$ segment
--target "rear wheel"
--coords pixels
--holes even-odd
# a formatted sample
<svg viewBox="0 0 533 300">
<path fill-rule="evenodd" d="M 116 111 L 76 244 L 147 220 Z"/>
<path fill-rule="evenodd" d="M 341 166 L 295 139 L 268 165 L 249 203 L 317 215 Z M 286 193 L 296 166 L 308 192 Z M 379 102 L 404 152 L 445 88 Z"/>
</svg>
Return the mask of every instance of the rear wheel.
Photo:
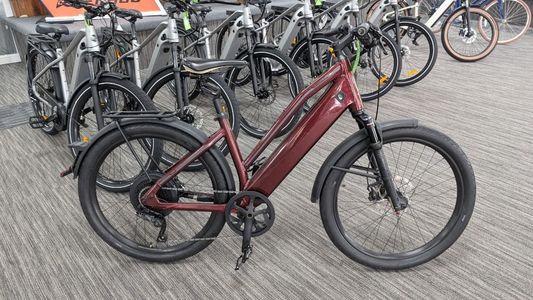
<svg viewBox="0 0 533 300">
<path fill-rule="evenodd" d="M 154 262 L 168 262 L 186 258 L 195 254 L 206 248 L 217 236 L 225 224 L 224 214 L 187 211 L 157 211 L 144 206 L 141 201 L 141 197 L 163 173 L 166 166 L 161 164 L 158 156 L 146 150 L 156 148 L 145 145 L 163 147 L 165 153 L 173 153 L 175 161 L 187 153 L 200 147 L 200 143 L 189 135 L 173 127 L 153 124 L 137 124 L 123 127 L 123 132 L 132 146 L 128 146 L 120 131 L 115 130 L 98 140 L 86 155 L 80 170 L 78 185 L 79 196 L 83 212 L 94 231 L 110 246 L 127 255 L 143 260 Z M 232 188 L 223 176 L 224 172 L 212 154 L 208 151 L 198 160 L 202 166 L 202 171 L 188 172 L 181 172 L 162 188 L 158 194 L 161 201 L 175 203 L 180 202 L 227 203 L 229 193 L 213 193 L 213 191 L 224 191 Z M 97 180 L 100 175 L 110 173 L 122 174 L 134 184 L 128 193 L 112 193 L 98 187 Z M 137 156 L 141 164 L 133 157 Z M 152 167 L 146 167 L 151 161 Z"/>
<path fill-rule="evenodd" d="M 510 0 L 502 1 L 500 9 L 498 2 L 498 0 L 493 0 L 483 8 L 494 17 L 498 24 L 499 28 L 499 35 L 498 44 L 507 44 L 517 40 L 523 36 L 527 32 L 531 24 L 532 14 L 528 5 L 522 0 Z M 488 23 L 480 23 L 481 26 L 488 26 Z M 480 32 L 484 35 L 485 31 L 480 28 Z"/>
<path fill-rule="evenodd" d="M 220 91 L 220 103 L 222 110 L 226 115 L 235 136 L 238 136 L 240 127 L 240 119 L 239 106 L 236 100 L 234 93 L 224 81 L 221 77 L 213 75 L 210 76 L 194 77 L 195 88 L 189 87 L 189 107 L 186 109 L 183 121 L 202 131 L 208 135 L 215 133 L 220 127 L 214 105 L 213 101 L 213 96 L 204 91 L 204 87 L 211 91 L 217 90 Z M 175 79 L 173 68 L 169 68 L 150 79 L 145 86 L 144 89 L 150 99 L 152 99 L 158 110 L 163 111 L 175 111 L 178 109 L 174 86 Z M 229 152 L 225 140 L 218 143 L 219 148 L 225 155 Z M 201 166 L 197 163 L 192 163 L 189 168 L 198 168 Z"/>
<path fill-rule="evenodd" d="M 372 168 L 373 151 L 367 141 L 355 145 L 342 154 L 325 180 L 320 199 L 320 208 L 323 224 L 328 235 L 338 249 L 355 261 L 377 269 L 398 270 L 422 264 L 438 256 L 454 243 L 466 227 L 474 208 L 476 187 L 474 173 L 466 156 L 455 142 L 445 135 L 429 128 L 420 127 L 414 128 L 405 128 L 383 131 L 383 150 L 395 185 L 402 202 L 403 209 L 396 213 L 393 208 L 379 177 L 379 170 Z M 359 175 L 365 173 L 368 177 Z"/>
<path fill-rule="evenodd" d="M 27 73 L 28 89 L 31 103 L 34 110 L 35 116 L 41 117 L 44 120 L 51 118 L 55 119 L 49 122 L 48 122 L 41 128 L 43 132 L 50 135 L 54 135 L 62 130 L 61 117 L 54 112 L 52 108 L 35 99 L 32 90 L 32 82 L 36 75 L 42 71 L 48 64 L 52 62 L 52 58 L 43 55 L 37 50 L 32 48 L 27 55 Z M 58 99 L 59 93 L 63 92 L 56 90 L 55 78 L 59 78 L 59 74 L 55 74 L 57 71 L 51 68 L 38 79 L 36 83 L 36 89 L 39 95 L 49 98 Z"/>
</svg>

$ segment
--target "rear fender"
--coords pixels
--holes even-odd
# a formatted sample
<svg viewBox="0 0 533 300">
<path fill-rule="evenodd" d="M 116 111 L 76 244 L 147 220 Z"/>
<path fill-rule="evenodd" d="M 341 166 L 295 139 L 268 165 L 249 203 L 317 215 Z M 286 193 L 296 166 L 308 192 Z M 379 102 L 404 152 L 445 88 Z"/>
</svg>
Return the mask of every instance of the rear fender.
<svg viewBox="0 0 533 300">
<path fill-rule="evenodd" d="M 130 126 L 141 124 L 154 124 L 167 126 L 175 130 L 183 132 L 200 143 L 201 144 L 207 140 L 207 136 L 201 131 L 187 124 L 175 119 L 166 120 L 156 119 L 130 119 L 119 121 L 121 129 L 124 129 Z M 69 146 L 76 151 L 76 158 L 71 168 L 75 178 L 77 178 L 87 156 L 87 154 L 102 138 L 116 130 L 117 130 L 117 122 L 113 122 L 105 127 L 92 137 L 90 143 L 77 143 Z M 235 183 L 229 164 L 218 147 L 213 147 L 207 151 L 212 155 L 223 172 L 229 190 L 235 190 Z"/>
</svg>

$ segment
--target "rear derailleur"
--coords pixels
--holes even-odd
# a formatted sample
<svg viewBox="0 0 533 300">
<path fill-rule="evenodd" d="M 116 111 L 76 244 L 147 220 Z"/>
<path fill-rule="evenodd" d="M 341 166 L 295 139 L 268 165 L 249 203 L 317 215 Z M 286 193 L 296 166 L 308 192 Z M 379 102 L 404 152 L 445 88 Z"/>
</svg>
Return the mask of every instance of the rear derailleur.
<svg viewBox="0 0 533 300">
<path fill-rule="evenodd" d="M 241 254 L 238 258 L 236 263 L 235 270 L 239 270 L 242 265 L 251 257 L 253 247 L 251 244 L 252 237 L 257 237 L 267 232 L 273 224 L 275 217 L 274 207 L 268 198 L 264 195 L 260 193 L 251 191 L 245 191 L 237 194 L 230 199 L 226 206 L 225 213 L 226 222 L 232 230 L 243 237 L 241 250 Z"/>
</svg>

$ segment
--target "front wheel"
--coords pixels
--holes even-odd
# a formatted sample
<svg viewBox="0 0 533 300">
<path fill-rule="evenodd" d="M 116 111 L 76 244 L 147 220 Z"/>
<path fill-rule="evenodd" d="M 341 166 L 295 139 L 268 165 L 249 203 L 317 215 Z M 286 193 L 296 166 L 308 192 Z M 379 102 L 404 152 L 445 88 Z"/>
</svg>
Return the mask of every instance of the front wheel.
<svg viewBox="0 0 533 300">
<path fill-rule="evenodd" d="M 114 111 L 156 111 L 156 107 L 147 95 L 138 87 L 132 82 L 126 79 L 120 79 L 112 77 L 106 77 L 101 79 L 97 86 L 102 110 L 103 114 Z M 98 128 L 90 84 L 87 84 L 77 93 L 72 98 L 73 103 L 69 113 L 68 126 L 68 140 L 70 144 L 80 141 L 88 141 L 102 128 Z M 98 185 L 105 188 L 109 191 L 118 192 L 122 192 L 128 189 L 131 182 L 117 180 L 116 177 L 104 176 L 98 178 Z M 104 119 L 104 124 L 108 124 L 113 120 L 109 119 Z M 72 149 L 73 156 L 77 153 Z"/>
<path fill-rule="evenodd" d="M 241 53 L 236 59 L 248 61 L 249 68 L 229 70 L 226 75 L 229 87 L 234 90 L 239 103 L 241 118 L 241 128 L 249 135 L 256 138 L 262 138 L 281 115 L 287 107 L 304 87 L 302 76 L 297 66 L 289 57 L 278 50 L 266 47 L 255 47 L 252 60 L 247 51 Z M 286 134 L 296 125 L 303 111 L 299 110 L 280 132 L 279 136 Z M 252 62 L 255 67 L 251 70 Z"/>
<path fill-rule="evenodd" d="M 226 114 L 229 123 L 236 138 L 239 133 L 240 119 L 239 106 L 234 93 L 221 77 L 216 75 L 193 77 L 194 82 L 194 88 L 189 85 L 189 105 L 182 120 L 187 123 L 209 135 L 213 134 L 220 128 L 212 95 L 205 91 L 220 91 L 220 103 L 222 111 Z M 160 111 L 175 111 L 179 109 L 174 86 L 175 86 L 174 72 L 172 68 L 167 68 L 150 79 L 143 88 L 146 93 Z M 225 154 L 230 153 L 225 140 L 218 143 L 219 149 Z M 188 167 L 192 169 L 197 169 L 201 167 L 199 163 L 193 163 Z M 162 160 L 172 163 L 165 156 Z M 181 76 L 185 76 L 184 72 Z"/>
<path fill-rule="evenodd" d="M 323 224 L 328 235 L 338 249 L 353 260 L 376 269 L 397 270 L 417 266 L 438 256 L 454 243 L 466 227 L 474 208 L 476 188 L 473 170 L 466 156 L 457 144 L 444 134 L 422 126 L 415 128 L 402 128 L 383 131 L 383 149 L 397 191 L 402 203 L 403 209 L 396 214 L 381 182 L 378 170 L 372 167 L 373 151 L 367 141 L 355 145 L 346 151 L 337 161 L 325 181 L 320 200 L 320 209 Z"/>
<path fill-rule="evenodd" d="M 497 44 L 499 36 L 499 30 L 495 20 L 488 12 L 482 9 L 472 7 L 469 8 L 470 16 L 470 21 L 468 22 L 468 14 L 466 8 L 461 8 L 457 10 L 448 17 L 443 28 L 441 36 L 443 46 L 447 53 L 458 61 L 467 62 L 472 62 L 477 61 L 486 57 L 493 51 Z"/>
<path fill-rule="evenodd" d="M 388 35 L 382 35 L 382 45 L 378 45 L 369 49 L 365 48 L 361 50 L 361 55 L 356 75 L 356 81 L 362 101 L 368 101 L 373 100 L 384 95 L 390 91 L 396 83 L 401 71 L 402 64 L 399 50 L 392 38 Z M 337 38 L 317 34 L 311 40 L 313 55 L 313 61 L 309 61 L 308 46 L 308 41 L 305 40 L 296 46 L 291 53 L 291 57 L 299 68 L 307 69 L 306 74 L 310 74 L 310 65 L 314 65 L 317 72 L 317 76 L 324 72 L 335 63 L 329 53 L 329 47 L 338 40 Z M 356 51 L 352 45 L 342 49 L 342 54 L 350 57 L 350 61 L 353 63 Z M 314 98 L 305 103 L 309 108 L 319 99 Z M 310 76 L 306 76 L 306 82 L 310 83 L 315 79 Z M 323 69 L 324 64 L 328 65 Z"/>
<path fill-rule="evenodd" d="M 436 38 L 431 29 L 422 23 L 413 19 L 407 18 L 400 18 L 399 24 L 400 38 L 399 44 L 402 61 L 402 69 L 399 77 L 396 83 L 397 86 L 407 86 L 418 82 L 429 74 L 436 62 L 438 50 Z M 382 32 L 388 34 L 392 39 L 396 40 L 396 24 L 394 20 L 381 26 Z"/>
</svg>

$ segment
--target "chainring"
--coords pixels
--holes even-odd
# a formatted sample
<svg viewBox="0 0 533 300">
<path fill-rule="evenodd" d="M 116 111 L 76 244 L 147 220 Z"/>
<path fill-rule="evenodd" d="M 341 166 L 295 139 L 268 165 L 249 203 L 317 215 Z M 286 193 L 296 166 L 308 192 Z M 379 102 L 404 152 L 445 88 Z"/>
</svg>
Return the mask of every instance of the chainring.
<svg viewBox="0 0 533 300">
<path fill-rule="evenodd" d="M 275 218 L 274 206 L 266 196 L 258 192 L 250 191 L 244 191 L 233 196 L 226 205 L 225 214 L 226 223 L 233 231 L 242 236 L 244 235 L 245 219 L 252 219 L 252 237 L 260 236 L 268 231 L 273 225 Z"/>
</svg>

